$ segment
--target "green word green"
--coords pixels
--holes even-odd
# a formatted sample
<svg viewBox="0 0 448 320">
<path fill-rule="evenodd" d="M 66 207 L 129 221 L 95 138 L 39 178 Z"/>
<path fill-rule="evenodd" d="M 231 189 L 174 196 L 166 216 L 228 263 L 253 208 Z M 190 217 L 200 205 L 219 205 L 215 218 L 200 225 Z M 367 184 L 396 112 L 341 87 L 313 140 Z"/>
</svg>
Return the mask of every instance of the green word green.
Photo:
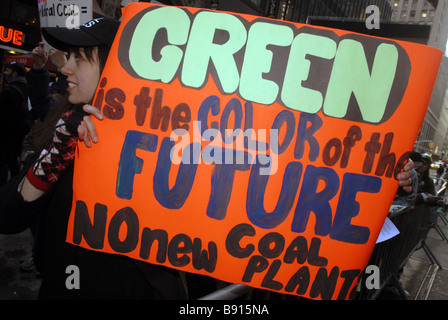
<svg viewBox="0 0 448 320">
<path fill-rule="evenodd" d="M 200 89 L 212 78 L 223 95 L 236 93 L 245 100 L 268 106 L 276 102 L 290 109 L 312 114 L 321 111 L 327 116 L 377 124 L 388 119 L 397 108 L 406 89 L 410 71 L 409 59 L 405 51 L 396 43 L 392 41 L 350 34 L 340 37 L 330 30 L 314 28 L 260 18 L 250 23 L 235 14 L 209 11 L 199 11 L 193 15 L 188 10 L 176 7 L 152 7 L 137 15 L 125 28 L 120 40 L 119 55 L 120 62 L 127 72 L 138 78 L 168 83 L 177 78 L 184 87 Z"/>
</svg>

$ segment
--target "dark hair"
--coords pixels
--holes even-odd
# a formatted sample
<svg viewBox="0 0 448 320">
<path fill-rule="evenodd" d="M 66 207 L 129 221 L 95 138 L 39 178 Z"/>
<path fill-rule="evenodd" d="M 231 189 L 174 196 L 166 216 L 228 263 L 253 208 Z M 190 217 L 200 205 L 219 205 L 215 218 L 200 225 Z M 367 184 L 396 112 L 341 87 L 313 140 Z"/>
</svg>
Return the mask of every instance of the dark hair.
<svg viewBox="0 0 448 320">
<path fill-rule="evenodd" d="M 83 49 L 84 54 L 88 60 L 92 62 L 93 61 L 95 48 L 98 48 L 98 56 L 99 60 L 100 74 L 103 70 L 110 50 L 110 48 L 106 46 L 99 46 L 97 47 L 73 47 L 69 48 L 69 53 L 73 53 L 77 55 L 81 55 L 81 49 Z"/>
<path fill-rule="evenodd" d="M 36 149 L 35 151 L 40 153 L 42 149 L 48 146 L 52 141 L 56 124 L 63 114 L 71 110 L 74 110 L 75 106 L 68 101 L 68 94 L 64 94 L 48 112 L 42 125 L 39 133 L 33 137 L 33 144 Z M 98 54 L 100 74 L 101 74 L 104 68 L 110 48 L 106 46 L 98 46 Z M 89 61 L 93 61 L 94 57 L 95 47 L 82 47 L 84 54 Z M 80 54 L 81 47 L 73 47 L 69 49 L 69 53 Z M 91 103 L 90 101 L 85 103 Z"/>
</svg>

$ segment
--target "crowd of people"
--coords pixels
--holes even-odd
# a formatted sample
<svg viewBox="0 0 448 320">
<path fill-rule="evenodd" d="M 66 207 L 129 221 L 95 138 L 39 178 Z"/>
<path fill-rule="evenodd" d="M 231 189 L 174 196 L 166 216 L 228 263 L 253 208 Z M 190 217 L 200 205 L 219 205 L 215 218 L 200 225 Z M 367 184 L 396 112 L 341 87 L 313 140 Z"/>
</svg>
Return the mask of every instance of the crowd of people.
<svg viewBox="0 0 448 320">
<path fill-rule="evenodd" d="M 118 255 L 112 255 L 88 250 L 66 243 L 66 230 L 72 202 L 73 161 L 76 145 L 83 142 L 89 147 L 93 147 L 98 138 L 92 118 L 103 119 L 101 112 L 91 105 L 102 71 L 119 24 L 116 20 L 104 18 L 89 21 L 89 28 L 82 26 L 78 29 L 54 28 L 41 28 L 45 40 L 53 47 L 53 51 L 45 52 L 43 43 L 33 50 L 34 65 L 28 73 L 18 63 L 5 64 L 8 84 L 2 92 L 0 104 L 3 137 L 11 137 L 11 145 L 1 145 L 2 150 L 8 150 L 8 156 L 2 162 L 2 170 L 6 167 L 10 177 L 3 177 L 0 193 L 0 233 L 8 234 L 19 233 L 31 227 L 34 237 L 34 263 L 43 279 L 38 298 L 45 299 L 87 299 L 91 298 L 160 299 L 187 299 L 184 275 L 179 271 L 134 260 Z M 397 177 L 401 192 L 400 198 L 419 198 L 416 192 L 417 174 L 425 162 L 419 158 L 412 158 Z M 82 290 L 68 290 L 66 286 L 66 267 L 70 265 L 76 265 L 82 271 L 81 284 Z M 57 80 L 51 84 L 46 64 L 49 58 L 61 69 Z M 425 173 L 420 173 L 418 191 L 423 190 L 422 180 Z M 431 201 L 430 195 L 422 197 L 424 201 Z M 20 94 L 13 86 L 21 87 Z"/>
<path fill-rule="evenodd" d="M 11 63 L 3 63 L 5 69 L 3 77 L 7 85 L 0 93 L 0 127 L 2 139 L 0 139 L 0 147 L 2 151 L 0 154 L 0 185 L 6 183 L 9 174 L 14 175 L 18 174 L 20 167 L 19 162 L 19 158 L 21 151 L 21 144 L 23 139 L 30 129 L 28 103 L 28 91 L 26 77 L 26 69 L 22 64 L 13 62 Z"/>
</svg>

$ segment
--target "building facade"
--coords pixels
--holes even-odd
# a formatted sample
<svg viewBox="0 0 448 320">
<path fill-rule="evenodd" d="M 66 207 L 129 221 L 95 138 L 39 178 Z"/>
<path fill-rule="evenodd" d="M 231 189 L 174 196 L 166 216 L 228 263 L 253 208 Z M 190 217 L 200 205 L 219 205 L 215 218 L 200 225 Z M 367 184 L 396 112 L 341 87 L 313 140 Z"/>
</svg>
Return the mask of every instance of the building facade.
<svg viewBox="0 0 448 320">
<path fill-rule="evenodd" d="M 406 0 L 389 0 L 389 2 L 393 11 L 391 19 L 393 23 L 418 24 L 432 24 L 435 17 L 436 9 L 436 5 L 437 1 L 417 0 L 412 1 Z"/>
<path fill-rule="evenodd" d="M 427 113 L 418 136 L 415 142 L 414 149 L 420 152 L 426 152 L 432 154 L 434 159 L 446 158 L 448 147 L 448 98 L 447 93 L 448 85 L 448 60 L 446 54 L 443 58 L 430 103 Z M 393 17 L 398 19 L 400 15 L 399 22 L 405 24 L 426 24 L 431 25 L 431 30 L 430 35 L 426 44 L 446 52 L 448 33 L 448 1 L 408 0 L 390 1 L 398 4 L 397 9 L 397 15 Z M 430 7 L 434 8 L 429 11 L 429 16 L 425 16 L 427 12 L 425 9 Z M 412 13 L 415 8 L 415 14 Z M 406 16 L 410 16 L 408 20 Z"/>
</svg>

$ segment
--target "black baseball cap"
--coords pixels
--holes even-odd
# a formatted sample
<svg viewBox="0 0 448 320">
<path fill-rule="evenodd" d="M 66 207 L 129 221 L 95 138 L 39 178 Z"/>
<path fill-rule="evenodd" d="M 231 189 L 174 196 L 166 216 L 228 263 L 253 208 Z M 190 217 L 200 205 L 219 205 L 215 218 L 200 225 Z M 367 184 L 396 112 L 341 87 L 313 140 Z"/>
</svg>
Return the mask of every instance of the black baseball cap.
<svg viewBox="0 0 448 320">
<path fill-rule="evenodd" d="M 42 28 L 42 34 L 46 41 L 53 47 L 64 52 L 68 52 L 70 47 L 86 47 L 104 45 L 110 48 L 112 44 L 120 24 L 120 22 L 114 19 L 103 17 L 94 19 L 82 25 L 78 28 L 45 27 Z"/>
<path fill-rule="evenodd" d="M 12 70 L 17 72 L 17 76 L 25 76 L 26 74 L 26 68 L 21 64 L 14 61 L 12 62 L 3 62 L 3 65 L 7 68 L 12 69 Z"/>
</svg>

